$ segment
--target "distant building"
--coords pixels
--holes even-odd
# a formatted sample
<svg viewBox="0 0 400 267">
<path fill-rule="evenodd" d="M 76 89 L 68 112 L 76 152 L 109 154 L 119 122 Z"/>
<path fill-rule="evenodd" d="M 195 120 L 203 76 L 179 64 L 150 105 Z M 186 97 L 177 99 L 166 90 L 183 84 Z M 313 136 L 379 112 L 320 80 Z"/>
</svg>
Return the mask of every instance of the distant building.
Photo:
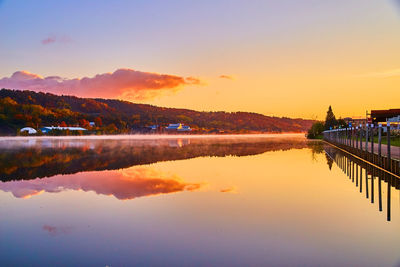
<svg viewBox="0 0 400 267">
<path fill-rule="evenodd" d="M 50 127 L 43 127 L 39 129 L 44 133 L 47 133 L 53 130 L 57 130 L 66 131 L 66 130 L 73 131 L 86 131 L 87 129 L 80 127 L 62 127 L 56 126 L 58 127 L 52 126 L 48 126 Z"/>
<path fill-rule="evenodd" d="M 386 110 L 371 110 L 371 114 L 370 115 L 374 123 L 377 122 L 377 123 L 382 122 L 391 121 L 395 122 L 400 116 L 400 109 L 390 109 Z"/>
<path fill-rule="evenodd" d="M 351 123 L 352 125 L 352 127 L 356 127 L 362 125 L 364 127 L 366 125 L 366 121 L 368 121 L 364 118 L 358 117 L 349 118 L 351 117 L 348 117 L 344 118 L 344 119 L 347 124 Z"/>
<path fill-rule="evenodd" d="M 191 130 L 190 126 L 186 126 L 180 123 L 175 123 L 177 124 L 168 124 L 170 125 L 165 128 L 168 131 L 186 132 L 192 131 Z"/>
<path fill-rule="evenodd" d="M 158 129 L 158 125 L 150 125 L 152 126 L 148 126 L 148 129 L 152 131 L 156 131 Z"/>
<path fill-rule="evenodd" d="M 187 126 L 183 125 L 182 128 L 178 129 L 179 132 L 188 132 L 193 130 L 189 127 L 191 126 Z"/>
<path fill-rule="evenodd" d="M 388 122 L 393 123 L 400 123 L 400 114 L 399 116 L 391 118 L 388 119 Z"/>
<path fill-rule="evenodd" d="M 20 132 L 22 133 L 27 132 L 29 134 L 36 134 L 37 132 L 34 128 L 30 127 L 25 127 L 21 129 Z"/>
</svg>

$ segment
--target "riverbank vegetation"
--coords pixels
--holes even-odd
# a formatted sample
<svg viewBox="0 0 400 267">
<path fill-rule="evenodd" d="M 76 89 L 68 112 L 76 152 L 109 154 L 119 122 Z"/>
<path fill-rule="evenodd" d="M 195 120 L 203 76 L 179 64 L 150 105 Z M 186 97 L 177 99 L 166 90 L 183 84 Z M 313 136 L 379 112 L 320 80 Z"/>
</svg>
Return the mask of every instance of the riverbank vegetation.
<svg viewBox="0 0 400 267">
<path fill-rule="evenodd" d="M 311 127 L 308 131 L 307 134 L 307 138 L 310 139 L 322 139 L 323 135 L 322 134 L 324 130 L 327 130 L 340 127 L 347 127 L 347 123 L 342 119 L 336 119 L 336 117 L 334 114 L 331 106 L 329 106 L 325 120 L 325 122 L 318 121 L 313 123 Z"/>
<path fill-rule="evenodd" d="M 66 131 L 53 132 L 52 134 L 62 135 L 67 134 L 119 134 L 145 131 L 147 126 L 156 125 L 161 129 L 171 123 L 182 123 L 191 127 L 194 133 L 261 133 L 306 132 L 311 126 L 314 121 L 310 120 L 273 117 L 247 112 L 203 112 L 186 109 L 166 108 L 143 104 L 138 104 L 120 100 L 80 98 L 73 96 L 60 96 L 48 93 L 40 93 L 28 91 L 0 89 L 0 135 L 15 135 L 22 127 L 30 127 L 38 129 L 44 126 L 78 126 L 88 129 L 89 131 L 78 132 Z M 93 127 L 88 122 L 94 122 Z"/>
</svg>

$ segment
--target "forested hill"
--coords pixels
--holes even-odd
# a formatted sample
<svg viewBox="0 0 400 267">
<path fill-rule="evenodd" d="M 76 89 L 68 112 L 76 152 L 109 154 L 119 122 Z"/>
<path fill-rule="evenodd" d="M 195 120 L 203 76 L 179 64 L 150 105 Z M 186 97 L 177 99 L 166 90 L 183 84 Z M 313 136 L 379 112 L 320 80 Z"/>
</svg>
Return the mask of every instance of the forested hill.
<svg viewBox="0 0 400 267">
<path fill-rule="evenodd" d="M 27 126 L 37 127 L 53 125 L 76 125 L 87 126 L 88 120 L 97 122 L 96 128 L 102 127 L 105 132 L 127 132 L 145 126 L 157 124 L 162 126 L 180 122 L 190 126 L 197 132 L 203 133 L 221 131 L 229 133 L 270 132 L 304 132 L 310 128 L 313 122 L 312 120 L 282 118 L 266 116 L 261 114 L 245 112 L 202 112 L 186 109 L 166 108 L 143 104 L 137 104 L 125 101 L 106 99 L 81 98 L 73 96 L 62 96 L 40 92 L 0 89 L 0 133 L 16 133 L 17 129 Z"/>
</svg>

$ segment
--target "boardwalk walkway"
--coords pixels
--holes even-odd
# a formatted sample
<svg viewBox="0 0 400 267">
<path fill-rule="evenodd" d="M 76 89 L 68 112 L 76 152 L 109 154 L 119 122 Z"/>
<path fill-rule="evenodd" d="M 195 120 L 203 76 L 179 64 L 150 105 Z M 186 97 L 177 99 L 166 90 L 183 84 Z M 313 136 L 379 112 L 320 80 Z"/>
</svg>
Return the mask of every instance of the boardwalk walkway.
<svg viewBox="0 0 400 267">
<path fill-rule="evenodd" d="M 391 158 L 393 159 L 400 160 L 400 147 L 396 146 L 392 146 L 390 147 L 391 151 Z M 383 144 L 381 146 L 381 150 L 382 156 L 387 156 L 387 145 Z M 378 144 L 374 143 L 374 154 L 378 155 Z M 368 152 L 371 152 L 371 143 L 368 143 Z M 363 142 L 363 150 L 365 150 L 365 142 Z"/>
</svg>

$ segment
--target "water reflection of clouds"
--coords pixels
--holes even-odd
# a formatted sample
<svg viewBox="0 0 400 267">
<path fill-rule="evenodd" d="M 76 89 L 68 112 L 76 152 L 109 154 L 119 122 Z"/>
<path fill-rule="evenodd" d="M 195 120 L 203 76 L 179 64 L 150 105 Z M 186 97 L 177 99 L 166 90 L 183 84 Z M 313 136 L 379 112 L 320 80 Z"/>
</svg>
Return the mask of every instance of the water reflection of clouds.
<svg viewBox="0 0 400 267">
<path fill-rule="evenodd" d="M 116 171 L 92 172 L 82 173 L 75 175 L 66 175 L 49 178 L 4 182 L 0 183 L 0 189 L 6 192 L 11 192 L 16 198 L 27 198 L 44 192 L 55 193 L 70 190 L 92 191 L 101 195 L 111 195 L 121 200 L 133 199 L 139 197 L 173 193 L 184 191 L 194 191 L 201 187 L 201 183 L 187 183 L 175 175 L 167 175 L 152 169 L 141 167 L 133 167 L 127 169 Z"/>
<path fill-rule="evenodd" d="M 237 188 L 234 186 L 229 187 L 221 188 L 219 191 L 222 193 L 234 193 L 234 194 L 238 193 Z"/>
</svg>

